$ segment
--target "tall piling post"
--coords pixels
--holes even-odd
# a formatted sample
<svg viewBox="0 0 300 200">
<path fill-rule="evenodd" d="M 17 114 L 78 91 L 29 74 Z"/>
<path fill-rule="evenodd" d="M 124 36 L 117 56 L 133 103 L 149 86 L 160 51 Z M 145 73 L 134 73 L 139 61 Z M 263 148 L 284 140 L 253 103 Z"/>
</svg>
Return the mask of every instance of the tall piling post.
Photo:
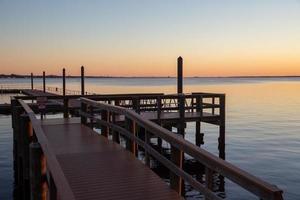
<svg viewBox="0 0 300 200">
<path fill-rule="evenodd" d="M 31 73 L 31 89 L 32 91 L 34 87 L 33 84 L 33 73 Z"/>
<path fill-rule="evenodd" d="M 182 57 L 178 57 L 177 62 L 177 91 L 178 95 L 179 93 L 183 93 L 183 61 Z"/>
<path fill-rule="evenodd" d="M 46 86 L 45 75 L 45 71 L 43 71 L 43 91 L 45 94 L 46 90 Z"/>
<path fill-rule="evenodd" d="M 29 199 L 36 200 L 42 199 L 42 192 L 43 194 L 42 187 L 42 161 L 41 163 L 42 157 L 42 151 L 40 146 L 39 143 L 31 143 L 30 146 L 29 150 L 30 154 L 30 182 L 31 198 Z"/>
<path fill-rule="evenodd" d="M 68 118 L 69 116 L 68 102 L 68 98 L 66 98 L 66 80 L 65 69 L 64 67 L 62 72 L 63 84 L 63 95 L 64 111 L 64 118 Z"/>
<path fill-rule="evenodd" d="M 64 67 L 62 72 L 63 84 L 63 94 L 64 98 L 66 94 L 66 82 L 65 77 L 66 79 L 65 74 L 65 69 Z"/>
<path fill-rule="evenodd" d="M 81 66 L 81 95 L 84 95 L 85 94 L 85 90 L 84 77 L 84 66 Z"/>
<path fill-rule="evenodd" d="M 29 149 L 30 139 L 33 133 L 33 129 L 32 128 L 31 123 L 28 116 L 24 114 L 23 113 L 20 117 L 20 137 L 19 139 L 21 140 L 20 145 L 21 143 L 20 149 L 22 153 L 22 169 L 21 167 L 22 175 L 22 184 L 21 184 L 23 188 L 23 198 L 25 199 L 29 199 L 30 195 L 30 184 L 29 173 L 30 175 L 29 168 Z"/>
<path fill-rule="evenodd" d="M 185 116 L 185 98 L 183 94 L 183 59 L 181 56 L 177 58 L 177 88 L 178 100 L 177 98 L 178 106 L 178 110 L 180 117 L 179 122 L 177 125 L 177 133 L 181 135 L 184 139 L 185 128 L 185 124 L 184 120 Z M 181 168 L 183 168 L 185 159 L 184 160 L 184 156 L 183 152 L 173 147 L 171 147 L 171 160 L 175 163 Z M 179 177 L 173 174 L 171 174 L 171 178 L 172 182 L 176 182 L 176 184 L 170 184 L 173 189 L 177 190 L 180 195 L 185 196 L 185 187 L 184 180 L 183 180 Z"/>
<path fill-rule="evenodd" d="M 219 145 L 219 156 L 220 158 L 225 160 L 225 95 L 221 95 L 220 98 L 220 117 L 219 132 L 219 136 L 218 141 Z"/>
</svg>

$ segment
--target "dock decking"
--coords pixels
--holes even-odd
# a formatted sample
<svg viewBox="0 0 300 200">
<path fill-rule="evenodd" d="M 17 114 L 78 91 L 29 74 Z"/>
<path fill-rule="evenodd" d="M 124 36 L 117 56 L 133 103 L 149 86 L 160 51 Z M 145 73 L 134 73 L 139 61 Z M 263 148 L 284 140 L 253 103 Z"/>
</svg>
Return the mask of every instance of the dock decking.
<svg viewBox="0 0 300 200">
<path fill-rule="evenodd" d="M 155 199 L 181 199 L 181 197 L 173 190 L 168 187 L 167 184 L 152 171 L 144 165 L 131 154 L 122 148 L 117 144 L 98 134 L 87 127 L 81 124 L 79 118 L 71 118 L 69 119 L 48 119 L 41 121 L 42 127 L 52 149 L 53 149 L 59 163 L 71 187 L 74 192 L 75 198 L 79 200 L 92 199 L 142 199 L 146 200 Z"/>
</svg>

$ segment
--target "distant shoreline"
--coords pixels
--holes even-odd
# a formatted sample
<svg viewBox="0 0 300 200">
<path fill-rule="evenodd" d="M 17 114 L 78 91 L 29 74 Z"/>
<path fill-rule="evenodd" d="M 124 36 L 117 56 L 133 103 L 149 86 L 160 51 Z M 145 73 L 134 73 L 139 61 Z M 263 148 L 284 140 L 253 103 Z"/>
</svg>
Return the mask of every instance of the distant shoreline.
<svg viewBox="0 0 300 200">
<path fill-rule="evenodd" d="M 193 76 L 183 77 L 186 78 L 300 78 L 300 75 L 293 75 L 289 76 Z M 85 78 L 176 78 L 176 76 L 85 76 Z M 12 74 L 8 75 L 4 74 L 0 74 L 0 79 L 3 78 L 29 78 L 32 76 L 28 75 L 22 75 Z M 47 75 L 46 78 L 62 78 L 62 76 L 56 75 Z M 80 78 L 80 76 L 66 76 L 66 78 Z M 44 76 L 38 75 L 36 75 L 32 77 L 35 78 L 41 78 Z"/>
</svg>

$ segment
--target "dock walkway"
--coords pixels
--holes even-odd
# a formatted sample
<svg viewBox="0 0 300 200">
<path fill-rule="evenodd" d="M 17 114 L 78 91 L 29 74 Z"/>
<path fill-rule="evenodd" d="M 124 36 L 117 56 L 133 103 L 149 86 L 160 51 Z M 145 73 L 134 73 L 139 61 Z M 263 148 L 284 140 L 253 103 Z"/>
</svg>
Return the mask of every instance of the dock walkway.
<svg viewBox="0 0 300 200">
<path fill-rule="evenodd" d="M 92 100 L 81 96 L 80 101 L 81 106 L 78 111 L 79 118 L 70 117 L 68 113 L 64 113 L 64 117 L 53 118 L 44 113 L 45 118 L 38 119 L 39 115 L 23 100 L 29 100 L 28 97 L 12 97 L 12 118 L 14 145 L 14 165 L 15 179 L 18 186 L 18 195 L 23 199 L 79 200 L 92 199 L 181 199 L 184 194 L 187 183 L 207 199 L 222 200 L 214 188 L 219 187 L 222 192 L 227 178 L 261 199 L 272 200 L 282 200 L 282 190 L 246 172 L 223 160 L 225 155 L 224 120 L 224 96 L 220 96 L 210 104 L 204 101 L 208 96 L 195 94 L 174 96 L 166 95 L 156 96 L 154 103 L 149 96 L 129 98 L 122 96 L 115 96 L 113 100 L 111 96 L 91 96 Z M 184 139 L 185 120 L 196 120 L 196 135 L 200 133 L 199 121 L 214 117 L 220 128 L 219 146 L 219 157 L 206 151 L 198 145 L 191 143 Z M 169 185 L 151 169 L 151 161 L 157 161 L 169 171 Z M 197 170 L 198 179 L 185 168 L 185 154 L 202 165 Z M 161 149 L 162 140 L 170 145 L 168 156 Z M 157 114 L 158 121 L 153 123 L 151 116 L 145 117 L 146 112 Z M 167 107 L 174 98 L 177 98 L 177 103 Z M 170 129 L 176 126 L 177 130 L 177 135 Z M 172 126 L 163 121 L 165 119 L 171 121 Z M 48 98 L 61 100 L 61 96 Z M 122 124 L 117 120 L 122 118 Z M 215 177 L 220 179 L 215 183 Z M 139 155 L 145 155 L 141 159 Z M 205 114 L 210 110 L 210 114 Z"/>
<path fill-rule="evenodd" d="M 79 200 L 90 199 L 180 199 L 180 197 L 175 191 L 168 187 L 166 183 L 151 170 L 144 165 L 131 154 L 117 144 L 98 134 L 91 129 L 81 124 L 79 118 L 71 118 L 69 119 L 48 119 L 41 121 L 42 127 L 49 143 L 49 146 L 53 149 L 59 163 L 74 193 L 75 198 Z"/>
</svg>

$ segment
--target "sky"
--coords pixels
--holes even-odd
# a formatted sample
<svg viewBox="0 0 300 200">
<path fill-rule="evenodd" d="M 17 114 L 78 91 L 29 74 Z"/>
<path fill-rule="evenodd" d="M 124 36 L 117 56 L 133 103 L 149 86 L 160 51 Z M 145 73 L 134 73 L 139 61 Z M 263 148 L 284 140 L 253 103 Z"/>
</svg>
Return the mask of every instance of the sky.
<svg viewBox="0 0 300 200">
<path fill-rule="evenodd" d="M 43 70 L 48 74 L 61 74 L 61 70 L 65 66 L 68 75 L 80 75 L 80 66 L 85 65 L 86 75 L 115 76 L 176 76 L 176 60 L 178 56 L 182 56 L 184 60 L 184 76 L 221 76 L 300 75 L 300 0 L 109 0 L 34 0 L 0 0 L 0 73 L 9 74 L 13 73 L 22 74 L 41 74 Z"/>
</svg>

